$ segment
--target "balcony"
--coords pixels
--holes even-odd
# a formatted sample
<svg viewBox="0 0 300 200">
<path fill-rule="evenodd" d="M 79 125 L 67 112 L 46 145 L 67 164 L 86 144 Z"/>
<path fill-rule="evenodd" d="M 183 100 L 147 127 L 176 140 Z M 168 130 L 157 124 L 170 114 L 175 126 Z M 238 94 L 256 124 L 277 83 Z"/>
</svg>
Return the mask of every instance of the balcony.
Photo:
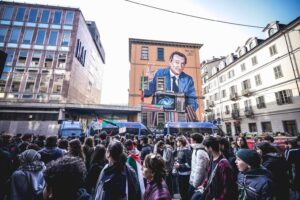
<svg viewBox="0 0 300 200">
<path fill-rule="evenodd" d="M 213 110 L 208 106 L 206 106 L 204 110 L 206 111 L 204 112 L 211 112 Z"/>
<path fill-rule="evenodd" d="M 254 115 L 252 108 L 246 108 L 244 111 L 246 117 L 248 118 L 252 118 Z"/>
<path fill-rule="evenodd" d="M 209 107 L 214 107 L 215 105 L 213 101 L 209 101 L 208 104 Z"/>
<path fill-rule="evenodd" d="M 265 108 L 266 107 L 264 102 L 262 103 L 257 104 L 257 108 L 260 109 Z"/>
<path fill-rule="evenodd" d="M 244 96 L 248 97 L 252 94 L 251 93 L 249 88 L 242 90 L 242 96 Z"/>
<path fill-rule="evenodd" d="M 226 115 L 229 115 L 230 113 L 229 109 L 228 111 L 227 109 L 225 112 Z"/>
<path fill-rule="evenodd" d="M 238 100 L 238 96 L 237 93 L 231 93 L 230 96 L 230 100 L 234 101 Z"/>
<path fill-rule="evenodd" d="M 239 110 L 232 110 L 232 114 L 231 115 L 233 119 L 240 119 L 240 117 Z"/>
</svg>

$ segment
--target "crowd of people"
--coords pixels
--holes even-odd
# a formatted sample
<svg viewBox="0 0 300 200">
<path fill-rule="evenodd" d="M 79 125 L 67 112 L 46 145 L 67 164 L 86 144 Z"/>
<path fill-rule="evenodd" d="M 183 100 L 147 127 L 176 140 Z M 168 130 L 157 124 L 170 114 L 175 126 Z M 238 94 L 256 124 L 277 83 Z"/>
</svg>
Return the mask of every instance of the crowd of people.
<svg viewBox="0 0 300 200">
<path fill-rule="evenodd" d="M 19 134 L 15 135 L 5 134 L 0 134 L 0 199 L 25 200 L 85 200 L 89 199 L 104 200 L 171 200 L 173 195 L 179 193 L 182 200 L 233 200 L 272 199 L 277 200 L 300 199 L 300 137 L 286 142 L 284 151 L 277 146 L 271 136 L 256 141 L 253 149 L 249 149 L 246 138 L 241 136 L 235 138 L 214 136 L 204 136 L 200 133 L 169 135 L 156 137 L 151 135 L 140 137 L 128 133 L 124 136 L 117 135 L 112 137 L 103 132 L 92 137 L 72 138 L 57 138 L 57 136 L 38 136 L 30 134 Z"/>
</svg>

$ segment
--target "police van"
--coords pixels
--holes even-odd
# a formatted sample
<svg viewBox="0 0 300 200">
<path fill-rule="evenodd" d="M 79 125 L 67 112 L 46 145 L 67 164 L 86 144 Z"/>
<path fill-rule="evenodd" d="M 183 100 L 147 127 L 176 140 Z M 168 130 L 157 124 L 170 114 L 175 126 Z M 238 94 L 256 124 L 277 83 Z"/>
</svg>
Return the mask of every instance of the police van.
<svg viewBox="0 0 300 200">
<path fill-rule="evenodd" d="M 62 121 L 62 122 L 59 128 L 58 135 L 59 138 L 64 137 L 62 138 L 69 137 L 80 137 L 85 135 L 84 133 L 82 124 L 78 121 L 66 120 L 68 121 Z"/>
</svg>

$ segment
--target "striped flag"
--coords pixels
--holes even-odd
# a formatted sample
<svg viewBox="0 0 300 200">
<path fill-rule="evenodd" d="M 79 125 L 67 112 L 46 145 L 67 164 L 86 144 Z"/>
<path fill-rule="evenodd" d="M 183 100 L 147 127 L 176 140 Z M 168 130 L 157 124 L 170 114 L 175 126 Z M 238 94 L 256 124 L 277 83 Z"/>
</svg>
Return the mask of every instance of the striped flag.
<svg viewBox="0 0 300 200">
<path fill-rule="evenodd" d="M 132 150 L 128 153 L 127 162 L 135 171 L 137 176 L 137 177 L 139 181 L 139 186 L 141 194 L 142 197 L 145 191 L 145 187 L 143 177 L 142 168 L 139 154 L 134 150 Z"/>
</svg>

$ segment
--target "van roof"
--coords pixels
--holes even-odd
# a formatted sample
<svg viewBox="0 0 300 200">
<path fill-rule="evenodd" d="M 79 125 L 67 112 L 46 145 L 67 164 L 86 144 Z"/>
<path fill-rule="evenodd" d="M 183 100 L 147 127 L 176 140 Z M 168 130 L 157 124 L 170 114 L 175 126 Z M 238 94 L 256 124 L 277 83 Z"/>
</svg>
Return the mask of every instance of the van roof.
<svg viewBox="0 0 300 200">
<path fill-rule="evenodd" d="M 143 124 L 139 122 L 113 122 L 118 126 L 113 126 L 113 125 L 108 123 L 104 126 L 102 127 L 104 128 L 108 128 L 121 127 L 132 128 L 147 129 L 144 124 Z"/>
<path fill-rule="evenodd" d="M 207 122 L 167 122 L 164 127 L 167 128 L 210 128 L 217 129 L 217 125 L 216 127 L 213 123 Z"/>
</svg>

